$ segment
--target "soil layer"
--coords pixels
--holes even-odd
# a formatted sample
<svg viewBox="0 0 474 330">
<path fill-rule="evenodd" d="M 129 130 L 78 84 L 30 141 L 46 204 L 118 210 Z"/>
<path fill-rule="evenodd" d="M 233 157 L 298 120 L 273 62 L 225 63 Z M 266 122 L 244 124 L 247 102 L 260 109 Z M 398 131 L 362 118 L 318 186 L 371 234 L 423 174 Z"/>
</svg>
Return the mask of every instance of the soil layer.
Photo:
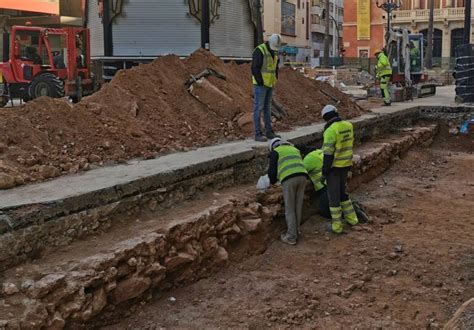
<svg viewBox="0 0 474 330">
<path fill-rule="evenodd" d="M 191 286 L 155 296 L 150 304 L 134 308 L 125 314 L 130 317 L 118 321 L 109 329 L 210 328 L 218 327 L 227 328 L 319 328 L 323 329 L 368 328 L 438 328 L 447 322 L 461 304 L 474 296 L 474 224 L 469 210 L 474 208 L 474 180 L 465 174 L 471 173 L 474 155 L 466 149 L 459 150 L 460 143 L 449 136 L 445 136 L 430 149 L 415 149 L 377 179 L 360 187 L 353 195 L 365 206 L 372 219 L 372 226 L 347 230 L 348 234 L 336 237 L 324 233 L 324 221 L 315 215 L 302 226 L 303 239 L 295 246 L 288 246 L 276 241 L 261 255 L 251 257 Z M 450 142 L 456 146 L 456 151 L 449 151 Z"/>
<path fill-rule="evenodd" d="M 152 158 L 160 155 L 249 137 L 254 133 L 252 120 L 253 100 L 249 64 L 225 63 L 207 51 L 199 50 L 184 61 L 175 56 L 165 56 L 150 63 L 118 72 L 112 81 L 96 93 L 75 105 L 59 99 L 39 98 L 20 108 L 5 108 L 0 113 L 0 189 L 6 189 L 29 182 L 40 181 L 101 166 L 137 158 Z M 341 101 L 338 107 L 342 116 L 346 118 L 356 117 L 367 111 L 353 102 L 345 95 L 327 84 L 308 79 L 298 72 L 288 68 L 280 70 L 279 82 L 275 92 L 275 98 L 288 114 L 274 123 L 275 130 L 287 130 L 293 127 L 312 124 L 321 120 L 320 111 L 324 105 L 335 102 L 329 95 Z M 186 87 L 184 82 L 208 68 L 225 75 L 226 80 L 211 75 L 192 85 L 191 94 Z"/>
</svg>

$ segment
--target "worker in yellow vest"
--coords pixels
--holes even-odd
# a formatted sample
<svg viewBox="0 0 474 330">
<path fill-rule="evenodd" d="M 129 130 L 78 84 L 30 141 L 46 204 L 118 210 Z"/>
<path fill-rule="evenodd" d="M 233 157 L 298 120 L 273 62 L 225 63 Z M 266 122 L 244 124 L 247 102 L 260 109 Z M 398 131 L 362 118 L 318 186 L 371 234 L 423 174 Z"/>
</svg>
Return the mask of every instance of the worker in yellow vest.
<svg viewBox="0 0 474 330">
<path fill-rule="evenodd" d="M 384 105 L 389 106 L 391 105 L 391 99 L 388 88 L 392 73 L 391 65 L 388 57 L 383 50 L 379 49 L 374 53 L 377 60 L 376 69 L 376 78 L 380 83 L 380 87 L 382 94 Z"/>
<path fill-rule="evenodd" d="M 349 224 L 353 226 L 358 224 L 358 219 L 353 206 L 352 202 L 346 192 L 346 185 L 348 173 L 351 169 L 352 165 L 354 135 L 352 123 L 343 120 L 339 116 L 336 108 L 332 105 L 327 105 L 322 110 L 322 117 L 326 122 L 323 135 L 323 149 L 324 155 L 322 173 L 327 182 L 328 195 L 330 211 L 332 220 L 331 231 L 337 234 L 343 233 L 342 215 Z"/>
<path fill-rule="evenodd" d="M 272 128 L 271 113 L 273 90 L 276 84 L 278 77 L 278 68 L 279 60 L 278 51 L 282 44 L 282 37 L 278 34 L 273 34 L 268 41 L 258 46 L 253 53 L 251 70 L 252 72 L 252 79 L 254 91 L 254 112 L 253 116 L 255 129 L 255 141 L 264 142 L 268 139 L 272 139 L 279 136 L 275 134 Z M 262 112 L 264 117 L 265 133 L 265 137 L 262 133 L 260 121 Z"/>
<path fill-rule="evenodd" d="M 269 144 L 270 156 L 268 172 L 268 176 L 272 185 L 279 181 L 282 185 L 285 208 L 285 217 L 287 225 L 287 232 L 282 234 L 280 238 L 282 242 L 292 245 L 296 244 L 300 233 L 299 229 L 301 224 L 302 216 L 303 203 L 308 174 L 304 166 L 302 158 L 299 150 L 288 142 L 278 138 L 273 138 Z"/>
<path fill-rule="evenodd" d="M 326 182 L 322 174 L 323 161 L 324 155 L 322 149 L 317 149 L 310 152 L 304 157 L 303 161 L 309 177 L 313 185 L 314 189 L 312 195 L 312 200 L 316 201 L 319 212 L 323 217 L 330 218 L 329 205 L 327 194 Z"/>
<path fill-rule="evenodd" d="M 322 149 L 318 149 L 308 152 L 303 159 L 304 164 L 314 188 L 311 195 L 312 206 L 317 208 L 318 214 L 327 219 L 331 219 L 328 195 L 327 190 L 327 183 L 322 173 L 324 154 Z M 353 201 L 352 202 L 353 206 L 359 222 L 365 223 L 368 222 L 368 217 L 361 205 Z M 300 151 L 304 154 L 312 148 L 301 146 Z"/>
</svg>

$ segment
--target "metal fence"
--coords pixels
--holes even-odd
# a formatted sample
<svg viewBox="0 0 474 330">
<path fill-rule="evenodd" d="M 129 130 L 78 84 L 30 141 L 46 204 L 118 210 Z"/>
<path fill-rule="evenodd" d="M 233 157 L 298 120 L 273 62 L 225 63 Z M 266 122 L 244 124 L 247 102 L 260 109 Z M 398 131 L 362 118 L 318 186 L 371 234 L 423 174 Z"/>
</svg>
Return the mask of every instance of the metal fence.
<svg viewBox="0 0 474 330">
<path fill-rule="evenodd" d="M 374 74 L 375 70 L 375 66 L 377 61 L 375 58 L 368 58 L 346 57 L 339 57 L 335 58 L 330 58 L 329 63 L 331 67 L 342 67 L 357 68 L 368 72 Z M 438 57 L 433 59 L 433 69 L 454 70 L 456 58 L 452 57 L 446 58 Z M 324 59 L 320 57 L 320 63 L 323 63 Z"/>
</svg>

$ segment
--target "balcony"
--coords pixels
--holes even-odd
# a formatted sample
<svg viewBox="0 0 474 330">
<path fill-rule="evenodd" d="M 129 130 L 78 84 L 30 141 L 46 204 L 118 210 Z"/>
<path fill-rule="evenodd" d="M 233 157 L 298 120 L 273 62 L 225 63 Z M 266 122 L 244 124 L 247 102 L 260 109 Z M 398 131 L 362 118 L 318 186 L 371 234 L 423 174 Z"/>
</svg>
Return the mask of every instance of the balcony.
<svg viewBox="0 0 474 330">
<path fill-rule="evenodd" d="M 418 9 L 416 10 L 402 10 L 394 12 L 396 16 L 393 20 L 394 23 L 407 23 L 423 21 L 428 21 L 429 17 L 429 9 Z M 441 9 L 434 9 L 434 17 L 435 21 L 447 20 L 450 21 L 457 21 L 464 20 L 464 8 L 445 8 Z"/>
</svg>

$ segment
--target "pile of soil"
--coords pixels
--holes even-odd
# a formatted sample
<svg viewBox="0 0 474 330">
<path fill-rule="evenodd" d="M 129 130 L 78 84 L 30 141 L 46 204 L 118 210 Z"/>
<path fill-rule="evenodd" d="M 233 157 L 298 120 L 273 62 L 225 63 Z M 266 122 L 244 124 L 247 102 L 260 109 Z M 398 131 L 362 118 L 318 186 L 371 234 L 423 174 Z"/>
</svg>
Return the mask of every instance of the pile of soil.
<svg viewBox="0 0 474 330">
<path fill-rule="evenodd" d="M 128 70 L 119 71 L 112 81 L 96 93 L 73 105 L 62 99 L 41 98 L 28 103 L 21 108 L 7 109 L 0 113 L 0 190 L 28 182 L 37 181 L 113 163 L 122 162 L 134 158 L 151 158 L 161 154 L 188 150 L 192 148 L 245 138 L 253 134 L 251 114 L 253 110 L 252 89 L 249 64 L 225 63 L 207 51 L 199 50 L 186 59 L 181 61 L 177 56 L 166 56 Z M 339 110 L 344 118 L 356 117 L 367 111 L 353 102 L 344 94 L 324 83 L 314 81 L 289 68 L 280 70 L 279 84 L 275 91 L 275 98 L 287 112 L 287 116 L 273 123 L 276 130 L 287 130 L 295 126 L 307 125 L 320 121 L 320 111 L 323 106 L 335 101 L 320 92 L 322 90 L 340 100 Z M 192 95 L 186 90 L 185 81 L 208 67 L 224 75 L 226 79 L 210 76 L 192 85 Z"/>
</svg>

